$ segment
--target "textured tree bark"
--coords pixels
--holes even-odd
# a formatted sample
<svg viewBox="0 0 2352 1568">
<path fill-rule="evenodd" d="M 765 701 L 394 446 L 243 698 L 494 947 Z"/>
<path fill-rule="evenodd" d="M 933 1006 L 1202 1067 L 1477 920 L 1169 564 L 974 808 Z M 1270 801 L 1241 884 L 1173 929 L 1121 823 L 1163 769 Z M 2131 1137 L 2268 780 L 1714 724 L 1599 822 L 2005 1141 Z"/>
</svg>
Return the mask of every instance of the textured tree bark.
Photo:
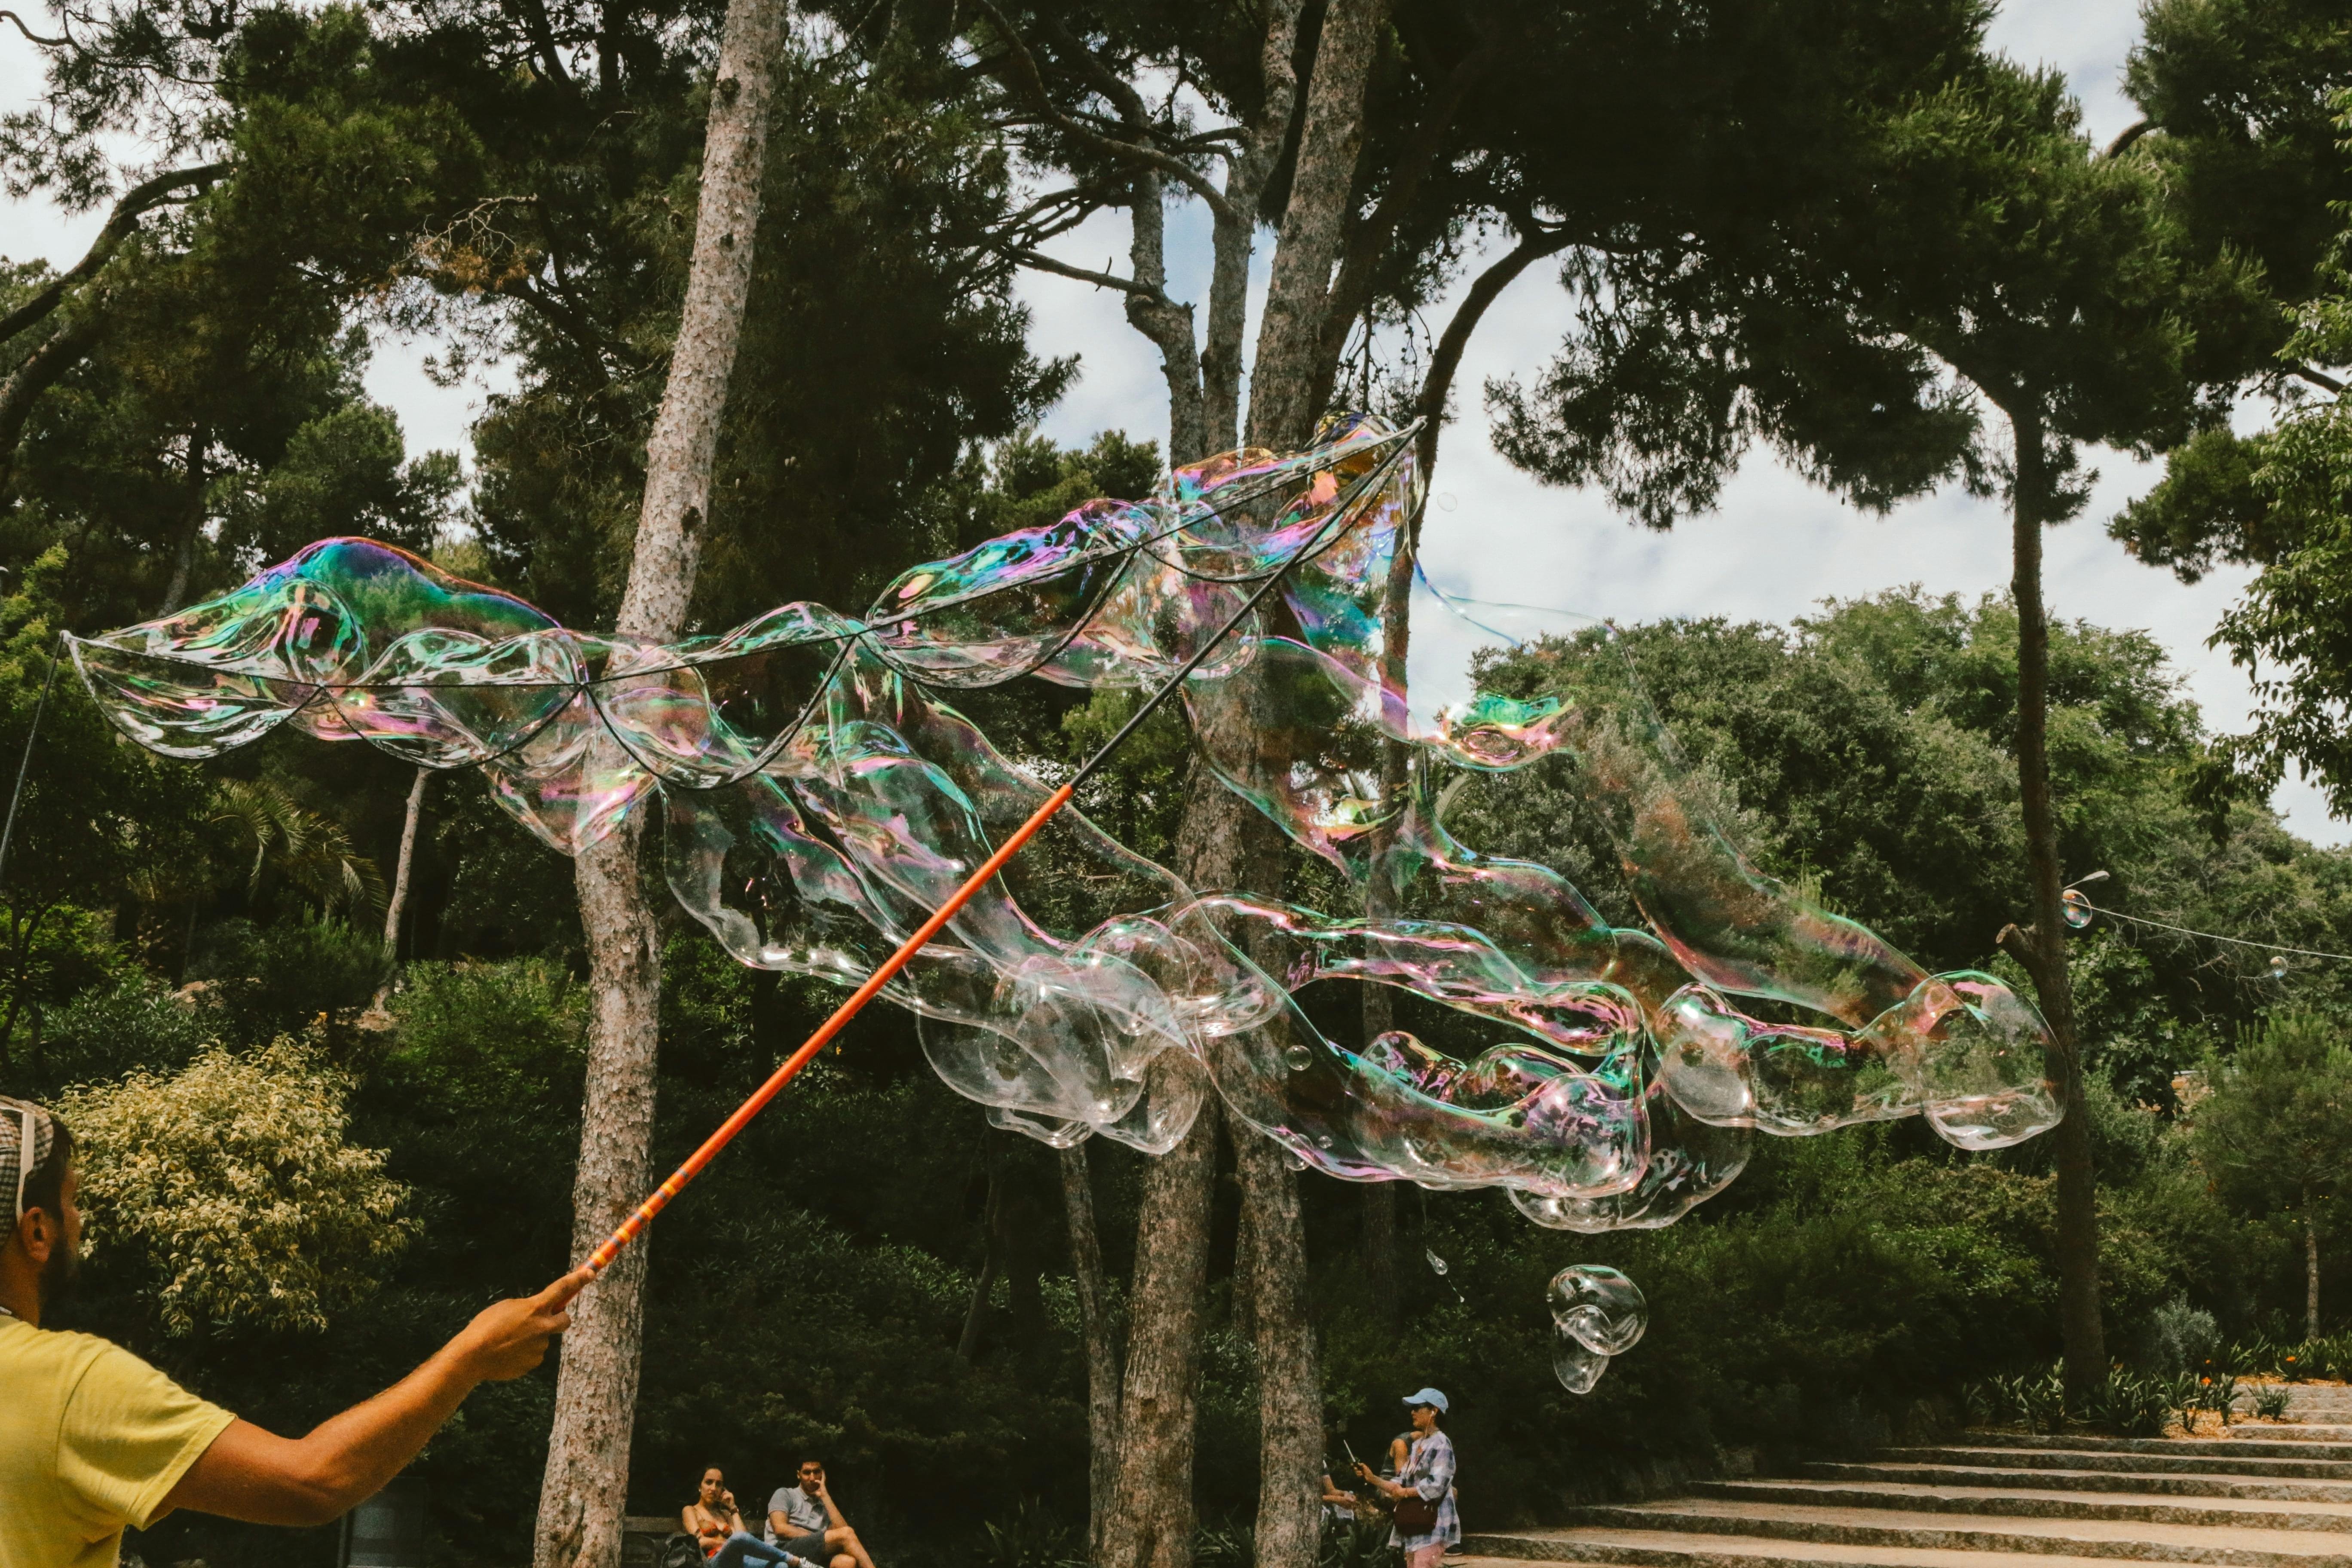
<svg viewBox="0 0 2352 1568">
<path fill-rule="evenodd" d="M 1059 1165 L 1087 1373 L 1090 1468 L 1089 1479 L 1088 1559 L 1099 1563 L 1116 1482 L 1119 1436 L 1119 1357 L 1111 1322 L 1087 1148 L 1083 1142 L 1059 1151 Z"/>
<path fill-rule="evenodd" d="M 401 923 L 409 891 L 413 861 L 423 802 L 432 770 L 419 766 L 408 795 L 395 867 L 394 878 L 387 906 L 383 937 L 383 950 L 387 962 L 396 957 Z"/>
<path fill-rule="evenodd" d="M 1241 426 L 1242 349 L 1245 325 L 1249 267 L 1265 184 L 1286 142 L 1296 101 L 1297 79 L 1294 63 L 1300 9 L 1299 0 L 1271 0 L 1265 8 L 1266 30 L 1261 49 L 1262 98 L 1259 111 L 1246 126 L 1244 142 L 1232 162 L 1223 189 L 1228 213 L 1218 215 L 1213 226 L 1212 281 L 1205 344 L 1202 353 L 1204 452 L 1226 450 L 1239 444 Z"/>
<path fill-rule="evenodd" d="M 2019 703 L 2016 747 L 2032 890 L 2033 928 L 2014 944 L 2032 952 L 2035 962 L 2026 964 L 2053 1037 L 2063 1119 L 2053 1132 L 2064 1375 L 2069 1405 L 2080 1410 L 2108 1375 L 2099 1300 L 2095 1179 L 2085 1114 L 2069 977 L 2062 903 L 2063 880 L 2047 756 L 2048 627 L 2042 577 L 2043 532 L 2053 508 L 2054 479 L 2041 423 L 2033 415 L 2012 413 L 2016 468 L 2012 497 L 2013 592 L 2019 620 Z"/>
<path fill-rule="evenodd" d="M 1184 1141 L 1144 1167 L 1130 1316 L 1129 1350 L 1124 1373 L 1113 1497 L 1096 1562 L 1105 1568 L 1189 1568 L 1195 1520 L 1192 1491 L 1196 1399 L 1219 1111 L 1213 1095 Z M 1155 1074 L 1199 1069 L 1163 1057 L 1150 1070 Z"/>
<path fill-rule="evenodd" d="M 1320 366 L 1334 265 L 1338 262 L 1362 136 L 1363 108 L 1370 70 L 1385 13 L 1384 0 L 1334 0 L 1328 5 L 1307 94 L 1307 108 L 1287 202 L 1282 220 L 1253 369 L 1249 424 L 1251 443 L 1281 450 L 1300 446 L 1310 436 L 1318 415 L 1317 388 L 1328 383 Z"/>
<path fill-rule="evenodd" d="M 1201 365 L 1191 306 L 1174 303 L 1166 297 L 1165 219 L 1161 180 L 1155 172 L 1138 171 L 1132 178 L 1131 269 L 1136 283 L 1157 292 L 1157 297 L 1129 293 L 1124 309 L 1129 322 L 1160 350 L 1163 375 L 1170 392 L 1171 462 L 1181 465 L 1205 454 Z"/>
<path fill-rule="evenodd" d="M 984 1253 L 956 1352 L 957 1358 L 969 1363 L 976 1354 L 994 1282 L 1003 1267 L 1006 1236 L 1006 1174 L 1000 1150 L 991 1147 L 983 1218 Z"/>
<path fill-rule="evenodd" d="M 1362 138 L 1363 105 L 1384 11 L 1384 0 L 1335 0 L 1327 9 L 1314 64 L 1291 189 L 1282 221 L 1253 372 L 1249 421 L 1251 443 L 1281 449 L 1304 444 L 1321 413 L 1320 392 L 1329 384 L 1326 330 L 1332 269 L 1338 258 Z M 1320 1382 L 1307 1300 L 1306 1247 L 1295 1175 L 1270 1141 L 1236 1127 L 1249 1248 L 1242 1271 L 1251 1302 L 1259 1374 L 1261 1496 L 1255 1542 L 1258 1568 L 1314 1568 L 1319 1533 Z M 1279 888 L 1281 843 L 1270 822 L 1226 791 L 1219 814 L 1234 823 L 1223 837 L 1245 854 L 1253 833 L 1268 835 L 1256 858 L 1261 878 L 1227 883 L 1194 879 L 1193 885 Z"/>
<path fill-rule="evenodd" d="M 2306 1339 L 2315 1341 L 2320 1337 L 2320 1291 L 2319 1270 L 2320 1263 L 2315 1200 L 2307 1186 L 2304 1194 L 2305 1246 L 2306 1275 Z"/>
<path fill-rule="evenodd" d="M 729 0 L 710 97 L 697 223 L 688 282 L 662 404 L 648 441 L 646 485 L 616 629 L 625 637 L 673 641 L 686 626 L 721 423 L 748 299 L 761 204 L 774 63 L 784 33 L 783 0 Z M 659 933 L 638 874 L 645 818 L 637 813 L 578 857 L 574 869 L 589 961 L 592 1008 L 582 1147 L 575 1180 L 573 1257 L 583 1257 L 615 1227 L 649 1185 L 659 980 Z M 573 1326 L 562 1338 L 554 1415 L 535 1540 L 534 1568 L 617 1568 L 640 1361 L 646 1239 L 625 1250 L 573 1307 Z"/>
<path fill-rule="evenodd" d="M 575 1175 L 572 1257 L 583 1258 L 615 1228 L 650 1185 L 659 968 L 659 936 L 638 879 L 637 853 L 644 818 L 632 816 L 574 868 L 588 949 L 591 1016 L 581 1151 Z M 617 1568 L 640 1361 L 646 1240 L 625 1248 L 572 1306 L 572 1326 L 562 1338 L 552 1427 L 535 1540 L 535 1568 Z"/>
<path fill-rule="evenodd" d="M 186 493 L 179 539 L 175 544 L 173 573 L 167 583 L 158 616 L 169 616 L 187 603 L 194 554 L 205 519 L 206 455 L 210 431 L 201 424 L 192 429 L 183 478 Z"/>
<path fill-rule="evenodd" d="M 1319 1542 L 1322 1441 L 1320 1384 L 1303 1259 L 1305 1246 L 1297 1174 L 1275 1142 L 1236 1124 L 1236 1162 L 1245 1204 L 1254 1211 L 1241 1271 L 1254 1304 L 1252 1336 L 1260 1374 L 1261 1482 L 1255 1540 L 1257 1564 L 1314 1568 Z"/>
</svg>

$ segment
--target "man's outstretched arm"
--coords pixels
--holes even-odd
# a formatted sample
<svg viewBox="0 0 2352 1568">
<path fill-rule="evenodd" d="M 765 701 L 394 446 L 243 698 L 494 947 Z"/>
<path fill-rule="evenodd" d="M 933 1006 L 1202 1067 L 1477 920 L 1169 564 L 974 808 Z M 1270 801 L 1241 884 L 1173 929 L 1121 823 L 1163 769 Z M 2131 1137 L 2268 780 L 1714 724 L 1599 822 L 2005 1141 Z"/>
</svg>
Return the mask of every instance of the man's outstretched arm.
<svg viewBox="0 0 2352 1568">
<path fill-rule="evenodd" d="M 284 1438 L 242 1419 L 225 1429 L 169 1494 L 165 1511 L 184 1508 L 250 1522 L 299 1526 L 329 1522 L 378 1490 L 404 1468 L 478 1383 L 517 1378 L 541 1363 L 550 1339 L 570 1326 L 568 1305 L 595 1276 L 584 1268 L 559 1279 L 535 1297 L 495 1302 L 409 1376 L 371 1399 L 331 1418 L 299 1439 Z"/>
</svg>

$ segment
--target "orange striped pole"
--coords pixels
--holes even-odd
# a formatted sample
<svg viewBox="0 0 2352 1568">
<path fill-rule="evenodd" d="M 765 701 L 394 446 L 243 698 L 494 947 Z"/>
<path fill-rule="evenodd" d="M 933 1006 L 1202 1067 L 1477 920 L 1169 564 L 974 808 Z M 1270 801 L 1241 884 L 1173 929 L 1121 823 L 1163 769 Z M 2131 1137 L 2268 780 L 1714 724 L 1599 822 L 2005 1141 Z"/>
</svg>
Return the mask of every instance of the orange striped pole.
<svg viewBox="0 0 2352 1568">
<path fill-rule="evenodd" d="M 592 1254 L 585 1267 L 600 1274 L 649 1224 L 861 1009 L 883 989 L 1075 795 L 1077 778 L 1059 787 L 960 888 L 877 968 L 740 1107 Z"/>
</svg>

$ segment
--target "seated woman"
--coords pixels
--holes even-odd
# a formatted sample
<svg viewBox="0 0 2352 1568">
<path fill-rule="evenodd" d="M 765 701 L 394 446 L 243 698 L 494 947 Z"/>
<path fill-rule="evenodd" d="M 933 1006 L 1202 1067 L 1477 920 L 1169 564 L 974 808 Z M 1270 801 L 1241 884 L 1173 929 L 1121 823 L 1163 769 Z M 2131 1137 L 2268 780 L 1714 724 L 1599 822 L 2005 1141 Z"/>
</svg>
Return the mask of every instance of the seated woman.
<svg viewBox="0 0 2352 1568">
<path fill-rule="evenodd" d="M 725 1487 L 722 1472 L 715 1466 L 706 1469 L 699 1483 L 698 1499 L 681 1510 L 681 1529 L 695 1538 L 713 1568 L 813 1568 L 805 1560 L 748 1533 L 731 1491 Z"/>
</svg>

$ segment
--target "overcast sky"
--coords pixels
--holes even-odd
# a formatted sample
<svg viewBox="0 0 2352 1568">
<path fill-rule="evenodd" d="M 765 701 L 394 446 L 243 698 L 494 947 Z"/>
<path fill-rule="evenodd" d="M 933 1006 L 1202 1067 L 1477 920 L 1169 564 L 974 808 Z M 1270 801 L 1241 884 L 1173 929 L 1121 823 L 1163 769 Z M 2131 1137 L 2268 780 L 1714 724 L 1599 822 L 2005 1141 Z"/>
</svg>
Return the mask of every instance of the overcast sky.
<svg viewBox="0 0 2352 1568">
<path fill-rule="evenodd" d="M 1502 462 L 1487 442 L 1478 389 L 1489 379 L 1538 372 L 1568 325 L 1568 300 L 1549 268 L 1525 274 L 1492 310 L 1469 349 L 1458 384 L 1458 423 L 1447 432 L 1423 544 L 1427 572 L 1444 588 L 1475 597 L 1558 605 L 1627 622 L 1682 615 L 1787 621 L 1830 597 L 1851 597 L 1905 584 L 1969 595 L 2002 590 L 2008 575 L 2007 522 L 1997 505 L 1948 493 L 1874 519 L 1847 509 L 1761 454 L 1752 456 L 1715 512 L 1660 535 L 1630 526 L 1591 495 L 1541 487 Z M 2167 648 L 2213 727 L 2242 726 L 2252 700 L 2245 676 L 2204 646 L 2220 613 L 2238 595 L 2247 574 L 2224 570 L 2192 588 L 2131 561 L 2104 532 L 2104 520 L 2153 481 L 2153 470 L 2118 453 L 2094 454 L 2100 478 L 2083 517 L 2052 534 L 2045 566 L 2053 614 L 2147 631 Z M 1125 322 L 1116 298 L 1066 279 L 1028 273 L 1020 288 L 1034 314 L 1033 342 L 1038 353 L 1080 355 L 1079 381 L 1045 424 L 1053 437 L 1075 445 L 1110 426 L 1165 440 L 1166 402 L 1151 349 Z M 2133 118 L 2120 89 L 2121 66 L 2137 33 L 2137 0 L 2032 0 L 2006 8 L 1993 26 L 1994 43 L 2016 58 L 2061 68 L 2084 103 L 2090 133 L 2104 142 Z M 428 346 L 384 342 L 368 378 L 373 393 L 401 414 L 412 448 L 469 449 L 466 428 L 498 374 L 474 386 L 442 392 L 416 366 Z M 101 221 L 29 204 L 0 205 L 0 254 L 64 262 L 79 255 Z M 1428 615 L 1416 617 L 1416 687 L 1445 685 L 1476 636 Z M 1198 206 L 1172 216 L 1171 293 L 1205 300 L 1207 227 Z M 2352 841 L 2352 826 L 2330 822 L 2315 792 L 2290 780 L 2275 802 L 2297 831 L 2326 844 Z M 1094 268 L 1125 255 L 1125 223 L 1110 216 L 1064 238 L 1056 251 Z M 37 86 L 31 49 L 10 33 L 0 37 L 0 102 L 24 102 Z"/>
</svg>

